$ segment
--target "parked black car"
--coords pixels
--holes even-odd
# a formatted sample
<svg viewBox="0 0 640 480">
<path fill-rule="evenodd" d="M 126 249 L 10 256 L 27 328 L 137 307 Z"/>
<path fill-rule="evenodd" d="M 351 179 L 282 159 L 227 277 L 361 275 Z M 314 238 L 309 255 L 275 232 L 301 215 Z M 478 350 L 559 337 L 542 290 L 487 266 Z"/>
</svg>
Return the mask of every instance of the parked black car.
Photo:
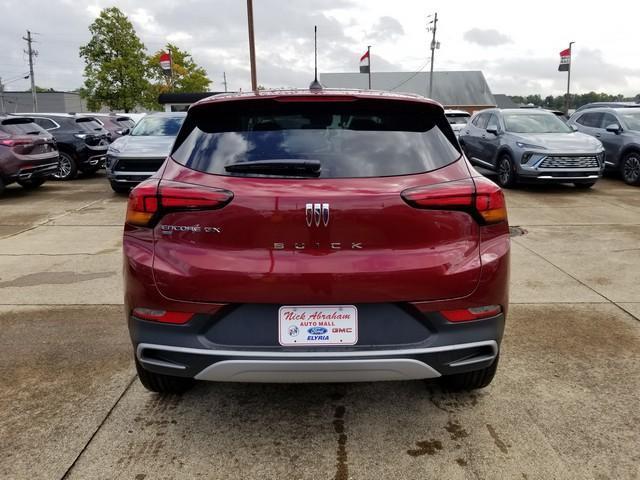
<svg viewBox="0 0 640 480">
<path fill-rule="evenodd" d="M 80 116 L 89 116 L 97 120 L 110 134 L 111 142 L 120 137 L 130 133 L 131 129 L 135 126 L 136 122 L 131 118 L 125 115 L 110 113 L 112 114 L 80 114 Z"/>
<path fill-rule="evenodd" d="M 57 142 L 60 158 L 58 171 L 52 176 L 58 180 L 70 180 L 76 178 L 78 171 L 88 174 L 94 173 L 104 166 L 107 151 L 110 141 L 109 132 L 92 117 L 61 113 L 31 113 L 23 115 L 33 118 L 34 122 L 52 134 Z"/>
<path fill-rule="evenodd" d="M 34 189 L 42 185 L 58 168 L 58 152 L 52 135 L 34 123 L 32 118 L 0 115 L 0 195 L 6 185 L 16 182 L 26 189 Z"/>
</svg>

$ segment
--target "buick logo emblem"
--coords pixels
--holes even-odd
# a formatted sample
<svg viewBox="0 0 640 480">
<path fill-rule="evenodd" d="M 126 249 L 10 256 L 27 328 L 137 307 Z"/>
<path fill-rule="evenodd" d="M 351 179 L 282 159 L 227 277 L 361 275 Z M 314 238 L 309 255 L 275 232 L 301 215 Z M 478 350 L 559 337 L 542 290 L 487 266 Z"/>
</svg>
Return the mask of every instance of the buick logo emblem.
<svg viewBox="0 0 640 480">
<path fill-rule="evenodd" d="M 317 228 L 321 225 L 328 226 L 329 220 L 329 203 L 306 203 L 306 222 L 308 227 L 312 227 L 314 224 Z"/>
</svg>

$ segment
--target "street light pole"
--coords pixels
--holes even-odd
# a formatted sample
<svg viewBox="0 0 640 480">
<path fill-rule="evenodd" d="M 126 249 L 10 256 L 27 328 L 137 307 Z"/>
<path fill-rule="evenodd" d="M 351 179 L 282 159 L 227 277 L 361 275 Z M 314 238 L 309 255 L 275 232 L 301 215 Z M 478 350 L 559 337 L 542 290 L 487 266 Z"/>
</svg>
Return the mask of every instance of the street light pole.
<svg viewBox="0 0 640 480">
<path fill-rule="evenodd" d="M 249 35 L 250 62 L 251 74 L 251 86 L 253 91 L 257 91 L 257 79 L 256 68 L 255 47 L 254 30 L 253 13 L 253 9 L 252 0 L 247 0 L 248 31 Z"/>
</svg>

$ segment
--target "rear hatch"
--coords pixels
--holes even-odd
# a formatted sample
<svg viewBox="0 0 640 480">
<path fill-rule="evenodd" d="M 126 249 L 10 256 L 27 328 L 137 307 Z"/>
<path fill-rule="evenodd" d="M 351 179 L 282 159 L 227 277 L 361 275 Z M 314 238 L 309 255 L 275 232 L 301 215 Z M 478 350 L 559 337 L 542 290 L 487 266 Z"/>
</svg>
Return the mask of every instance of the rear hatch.
<svg viewBox="0 0 640 480">
<path fill-rule="evenodd" d="M 436 192 L 440 185 L 464 184 L 473 186 L 467 166 L 456 148 L 453 134 L 440 107 L 429 103 L 345 97 L 337 101 L 312 102 L 302 99 L 271 99 L 207 104 L 192 107 L 159 183 L 160 195 L 189 197 L 227 195 L 224 206 L 210 210 L 186 209 L 166 212 L 155 227 L 154 275 L 159 291 L 168 298 L 185 301 L 237 303 L 318 304 L 419 301 L 463 297 L 474 291 L 480 277 L 479 226 L 468 212 L 413 208 L 400 194 L 416 187 Z"/>
<path fill-rule="evenodd" d="M 25 160 L 36 160 L 42 158 L 51 158 L 57 156 L 57 149 L 54 138 L 29 118 L 25 117 L 6 118 L 0 122 L 0 132 L 6 135 L 6 138 L 1 138 L 3 145 L 8 146 L 12 149 L 17 158 Z"/>
</svg>

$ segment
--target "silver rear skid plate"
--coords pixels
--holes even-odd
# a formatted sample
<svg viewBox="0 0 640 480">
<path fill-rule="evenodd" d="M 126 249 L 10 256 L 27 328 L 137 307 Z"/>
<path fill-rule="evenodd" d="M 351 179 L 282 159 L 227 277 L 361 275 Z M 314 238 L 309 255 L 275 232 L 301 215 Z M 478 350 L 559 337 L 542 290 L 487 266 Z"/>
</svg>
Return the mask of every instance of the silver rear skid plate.
<svg viewBox="0 0 640 480">
<path fill-rule="evenodd" d="M 199 349 L 140 343 L 136 350 L 136 356 L 141 363 L 151 366 L 162 367 L 178 371 L 187 369 L 185 365 L 160 360 L 146 355 L 144 351 L 155 352 L 176 352 L 226 358 L 206 367 L 194 376 L 196 380 L 227 382 L 297 383 L 318 383 L 372 381 L 412 380 L 436 378 L 442 376 L 437 370 L 424 362 L 411 358 L 398 358 L 405 356 L 488 347 L 492 353 L 474 356 L 449 364 L 452 368 L 491 361 L 498 355 L 497 341 L 489 340 L 479 342 L 426 348 L 395 350 L 314 351 L 251 351 Z"/>
</svg>

